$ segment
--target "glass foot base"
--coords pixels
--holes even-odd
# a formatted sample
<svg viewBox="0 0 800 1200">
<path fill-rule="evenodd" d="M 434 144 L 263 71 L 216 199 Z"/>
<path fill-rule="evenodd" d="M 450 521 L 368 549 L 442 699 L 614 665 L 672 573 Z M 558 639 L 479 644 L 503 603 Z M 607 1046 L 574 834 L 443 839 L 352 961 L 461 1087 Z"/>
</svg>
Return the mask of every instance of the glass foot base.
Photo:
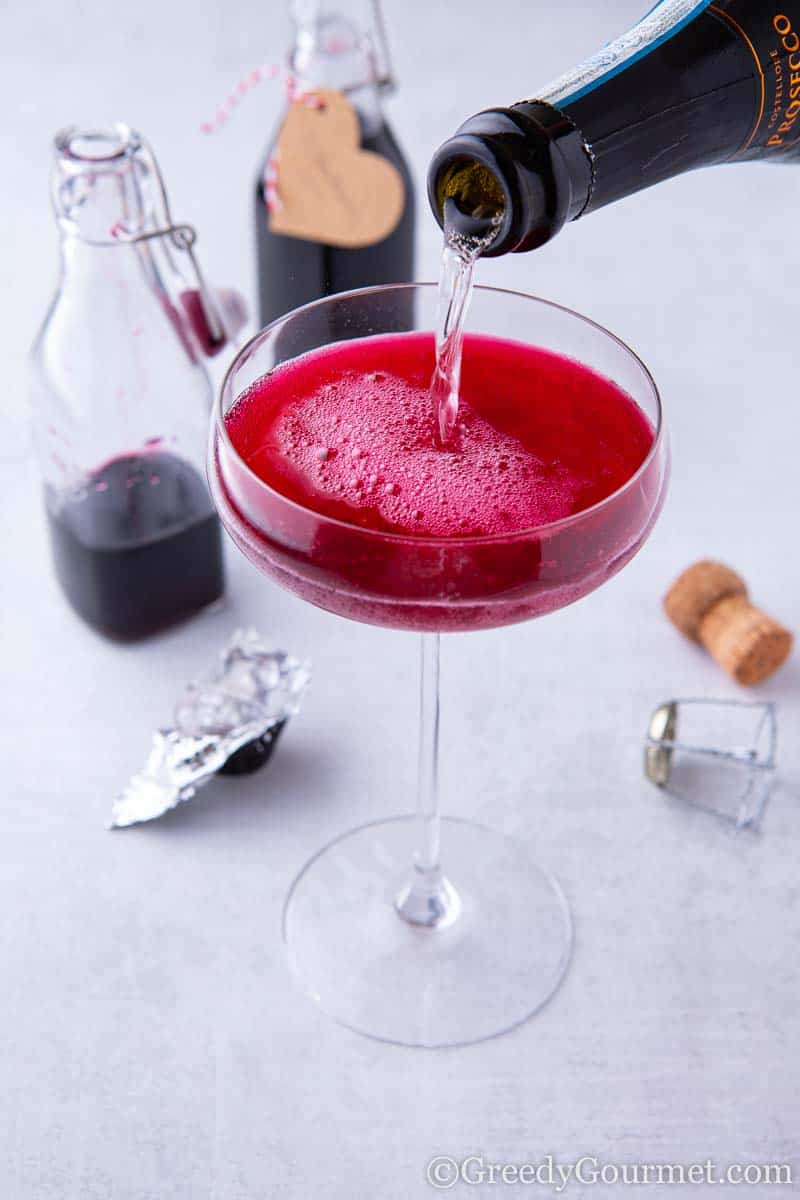
<svg viewBox="0 0 800 1200">
<path fill-rule="evenodd" d="M 513 840 L 478 824 L 446 817 L 441 823 L 445 870 L 460 898 L 461 909 L 454 923 L 433 929 L 407 923 L 396 911 L 395 900 L 410 876 L 417 825 L 413 817 L 401 817 L 365 825 L 336 839 L 311 859 L 294 882 L 286 902 L 283 925 L 291 971 L 298 985 L 337 1021 L 358 1032 L 391 1043 L 429 1047 L 469 1044 L 497 1036 L 524 1021 L 544 1005 L 564 977 L 571 951 L 572 931 L 568 905 L 557 883 L 525 856 Z"/>
</svg>

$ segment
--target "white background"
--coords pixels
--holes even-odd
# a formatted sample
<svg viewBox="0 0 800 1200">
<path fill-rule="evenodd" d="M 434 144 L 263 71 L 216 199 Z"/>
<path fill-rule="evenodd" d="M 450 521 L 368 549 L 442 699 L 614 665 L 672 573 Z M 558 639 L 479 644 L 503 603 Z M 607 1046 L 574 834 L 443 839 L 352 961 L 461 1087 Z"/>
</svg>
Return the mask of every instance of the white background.
<svg viewBox="0 0 800 1200">
<path fill-rule="evenodd" d="M 412 637 L 341 622 L 280 592 L 231 552 L 228 609 L 139 648 L 110 647 L 67 612 L 50 574 L 36 479 L 23 437 L 25 353 L 51 296 L 58 250 L 48 203 L 49 138 L 62 124 L 122 119 L 145 131 L 159 152 L 177 216 L 197 223 L 207 273 L 219 283 L 252 287 L 250 189 L 253 170 L 281 108 L 277 84 L 248 98 L 224 133 L 205 139 L 198 129 L 242 73 L 283 53 L 287 29 L 282 1 L 102 4 L 97 0 L 15 0 L 4 9 L 2 42 L 3 332 L 6 413 L 2 495 L 2 825 L 0 829 L 0 1194 L 4 1200 L 254 1200 L 275 1196 L 416 1200 L 429 1194 L 423 1168 L 431 1155 L 481 1152 L 498 1161 L 596 1155 L 603 1160 L 796 1162 L 799 1087 L 797 942 L 800 846 L 797 660 L 759 692 L 780 702 L 782 780 L 760 835 L 734 835 L 707 816 L 671 804 L 641 779 L 641 741 L 652 707 L 673 694 L 736 696 L 737 688 L 664 622 L 659 599 L 674 575 L 697 556 L 719 556 L 745 573 L 763 607 L 800 628 L 796 515 L 798 508 L 797 171 L 763 166 L 725 167 L 672 182 L 579 222 L 538 254 L 483 264 L 481 280 L 551 296 L 614 328 L 642 353 L 660 383 L 673 434 L 672 493 L 652 542 L 620 577 L 578 606 L 524 627 L 448 639 L 444 652 L 444 806 L 511 832 L 561 878 L 574 910 L 578 939 L 570 974 L 551 1006 L 522 1029 L 491 1044 L 446 1053 L 390 1049 L 341 1030 L 291 989 L 278 936 L 282 897 L 301 862 L 339 830 L 412 806 L 417 652 Z M 385 0 L 401 87 L 389 110 L 420 187 L 418 276 L 435 276 L 440 238 L 421 196 L 431 151 L 471 112 L 526 95 L 643 14 L 645 2 Z M 314 689 L 267 772 L 246 782 L 218 782 L 188 807 L 150 827 L 111 835 L 103 829 L 114 793 L 144 758 L 153 726 L 169 719 L 174 693 L 245 622 L 315 662 Z"/>
</svg>

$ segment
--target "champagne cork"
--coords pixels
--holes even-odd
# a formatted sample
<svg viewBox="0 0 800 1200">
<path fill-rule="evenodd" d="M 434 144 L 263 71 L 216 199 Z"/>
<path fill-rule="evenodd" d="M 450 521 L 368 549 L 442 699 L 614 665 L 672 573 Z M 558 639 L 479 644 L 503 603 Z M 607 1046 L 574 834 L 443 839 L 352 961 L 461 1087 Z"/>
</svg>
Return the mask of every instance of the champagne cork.
<svg viewBox="0 0 800 1200">
<path fill-rule="evenodd" d="M 727 566 L 710 560 L 695 563 L 680 575 L 664 597 L 664 609 L 671 622 L 687 637 L 701 644 L 734 680 L 745 686 L 752 686 L 768 678 L 784 663 L 792 648 L 793 636 L 790 631 L 751 603 L 744 580 Z"/>
</svg>

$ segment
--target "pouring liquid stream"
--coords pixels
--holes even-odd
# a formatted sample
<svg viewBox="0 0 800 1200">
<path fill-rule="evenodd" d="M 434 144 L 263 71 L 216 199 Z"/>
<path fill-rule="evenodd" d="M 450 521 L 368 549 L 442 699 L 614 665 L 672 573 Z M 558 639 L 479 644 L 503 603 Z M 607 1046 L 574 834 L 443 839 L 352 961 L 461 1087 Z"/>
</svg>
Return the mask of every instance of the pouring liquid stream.
<svg viewBox="0 0 800 1200">
<path fill-rule="evenodd" d="M 468 219 L 451 197 L 445 203 L 444 241 L 439 286 L 436 339 L 436 364 L 430 387 L 436 439 L 440 448 L 452 448 L 456 442 L 464 327 L 474 284 L 474 271 L 477 260 L 494 238 L 503 215 L 493 212 L 485 215 L 478 210 Z"/>
</svg>

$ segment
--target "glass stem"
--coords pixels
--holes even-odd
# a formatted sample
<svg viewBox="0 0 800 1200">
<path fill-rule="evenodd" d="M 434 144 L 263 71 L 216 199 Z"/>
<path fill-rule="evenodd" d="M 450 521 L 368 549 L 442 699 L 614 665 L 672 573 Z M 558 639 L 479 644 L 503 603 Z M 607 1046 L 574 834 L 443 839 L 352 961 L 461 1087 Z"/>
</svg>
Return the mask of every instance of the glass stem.
<svg viewBox="0 0 800 1200">
<path fill-rule="evenodd" d="M 420 721 L 416 829 L 416 846 L 411 876 L 396 897 L 395 906 L 400 916 L 410 924 L 431 928 L 440 928 L 453 922 L 461 909 L 458 895 L 443 874 L 440 862 L 440 820 L 438 794 L 438 774 L 440 707 L 439 673 L 440 635 L 425 633 L 421 635 Z"/>
</svg>

